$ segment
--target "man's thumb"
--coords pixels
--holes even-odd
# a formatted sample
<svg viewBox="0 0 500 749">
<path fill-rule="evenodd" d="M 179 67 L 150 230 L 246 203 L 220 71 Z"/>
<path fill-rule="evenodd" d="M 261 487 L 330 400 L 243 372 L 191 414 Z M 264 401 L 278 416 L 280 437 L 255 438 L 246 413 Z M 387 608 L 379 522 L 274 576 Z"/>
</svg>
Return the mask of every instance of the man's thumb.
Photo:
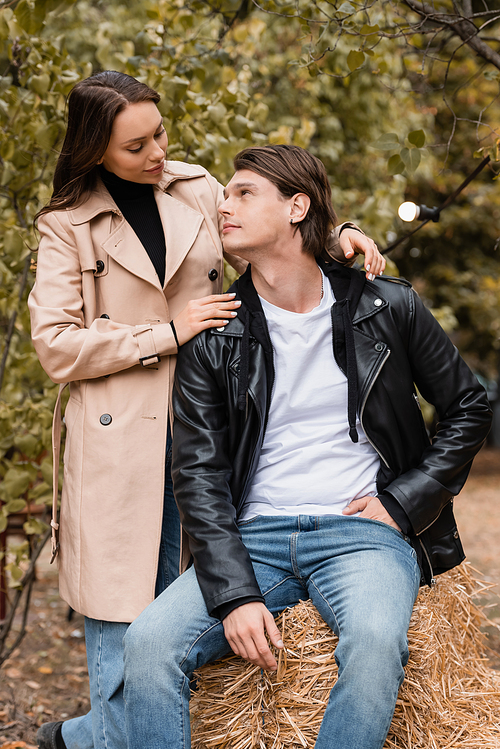
<svg viewBox="0 0 500 749">
<path fill-rule="evenodd" d="M 273 618 L 269 611 L 269 618 L 266 617 L 266 629 L 270 639 L 273 645 L 278 648 L 281 649 L 285 646 L 281 638 L 281 634 Z"/>
<path fill-rule="evenodd" d="M 358 508 L 358 500 L 353 500 L 343 509 L 342 514 L 347 515 L 355 514 L 357 512 L 362 508 Z"/>
</svg>

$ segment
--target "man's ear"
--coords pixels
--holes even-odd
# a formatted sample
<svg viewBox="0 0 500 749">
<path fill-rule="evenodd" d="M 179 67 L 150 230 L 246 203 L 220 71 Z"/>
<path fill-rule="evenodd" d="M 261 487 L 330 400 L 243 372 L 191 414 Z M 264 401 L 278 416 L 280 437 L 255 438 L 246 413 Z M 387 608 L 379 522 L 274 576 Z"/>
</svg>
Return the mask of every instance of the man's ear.
<svg viewBox="0 0 500 749">
<path fill-rule="evenodd" d="M 311 203 L 309 196 L 303 193 L 296 193 L 290 201 L 290 222 L 294 224 L 300 223 L 307 215 Z"/>
</svg>

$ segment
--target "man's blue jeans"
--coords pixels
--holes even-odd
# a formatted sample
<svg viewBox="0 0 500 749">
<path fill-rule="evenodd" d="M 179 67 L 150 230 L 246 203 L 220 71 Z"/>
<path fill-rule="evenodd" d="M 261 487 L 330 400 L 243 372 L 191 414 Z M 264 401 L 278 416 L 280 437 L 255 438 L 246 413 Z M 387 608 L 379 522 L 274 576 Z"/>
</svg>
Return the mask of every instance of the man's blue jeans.
<svg viewBox="0 0 500 749">
<path fill-rule="evenodd" d="M 250 553 L 257 579 L 269 610 L 275 614 L 303 599 L 311 598 L 322 617 L 340 638 L 335 654 L 339 669 L 338 681 L 333 688 L 316 744 L 317 749 L 379 749 L 383 746 L 390 724 L 408 656 L 407 633 L 412 610 L 419 588 L 420 572 L 414 551 L 402 534 L 383 523 L 356 517 L 332 516 L 266 517 L 260 516 L 239 525 L 243 540 Z M 194 569 L 190 568 L 150 605 L 129 628 L 125 636 L 125 694 L 128 749 L 187 749 L 190 745 L 189 701 L 191 676 L 195 669 L 226 654 L 229 650 L 221 622 L 209 616 L 198 585 Z"/>
<path fill-rule="evenodd" d="M 85 715 L 63 722 L 62 735 L 67 749 L 126 749 L 125 723 L 123 693 L 123 638 L 128 627 L 127 623 L 103 621 L 85 618 L 85 633 L 90 686 L 91 710 Z M 171 439 L 169 430 L 167 437 L 167 442 L 163 520 L 156 588 L 157 596 L 178 576 L 180 553 L 180 522 L 177 507 L 174 499 L 171 475 Z"/>
</svg>

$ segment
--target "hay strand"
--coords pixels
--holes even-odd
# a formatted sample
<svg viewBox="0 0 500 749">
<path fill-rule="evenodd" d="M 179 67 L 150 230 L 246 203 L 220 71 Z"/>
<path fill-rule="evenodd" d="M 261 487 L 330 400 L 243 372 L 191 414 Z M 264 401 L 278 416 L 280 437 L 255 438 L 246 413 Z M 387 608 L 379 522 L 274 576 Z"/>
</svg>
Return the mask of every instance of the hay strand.
<svg viewBox="0 0 500 749">
<path fill-rule="evenodd" d="M 384 749 L 500 749 L 500 674 L 488 667 L 485 638 L 479 628 L 487 619 L 473 599 L 492 586 L 473 578 L 470 565 L 465 564 L 439 577 L 435 588 L 421 590 L 414 608 L 408 635 L 410 651 L 405 680 L 399 692 L 395 713 Z M 277 655 L 278 669 L 275 673 L 264 672 L 234 655 L 197 670 L 197 689 L 192 698 L 193 749 L 305 749 L 313 747 L 331 690 L 337 679 L 334 651 L 337 640 L 310 602 L 306 601 L 281 613 L 277 619 L 286 648 Z"/>
</svg>

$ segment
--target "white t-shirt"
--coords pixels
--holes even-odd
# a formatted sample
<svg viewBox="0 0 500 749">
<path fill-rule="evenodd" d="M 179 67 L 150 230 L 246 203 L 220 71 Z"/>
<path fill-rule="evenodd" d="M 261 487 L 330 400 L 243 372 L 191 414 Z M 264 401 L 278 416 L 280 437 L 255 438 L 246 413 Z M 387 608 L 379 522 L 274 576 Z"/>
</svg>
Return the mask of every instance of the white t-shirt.
<svg viewBox="0 0 500 749">
<path fill-rule="evenodd" d="M 242 515 L 243 520 L 258 515 L 338 515 L 353 499 L 376 494 L 376 477 L 379 467 L 379 456 L 368 441 L 358 419 L 357 426 L 359 441 L 354 443 L 350 440 L 347 416 L 347 380 L 335 361 L 332 346 L 331 306 L 335 301 L 329 281 L 323 276 L 324 295 L 318 307 L 307 313 L 295 313 L 275 306 L 261 298 L 274 352 L 275 378 L 266 432 L 257 469 Z"/>
</svg>

